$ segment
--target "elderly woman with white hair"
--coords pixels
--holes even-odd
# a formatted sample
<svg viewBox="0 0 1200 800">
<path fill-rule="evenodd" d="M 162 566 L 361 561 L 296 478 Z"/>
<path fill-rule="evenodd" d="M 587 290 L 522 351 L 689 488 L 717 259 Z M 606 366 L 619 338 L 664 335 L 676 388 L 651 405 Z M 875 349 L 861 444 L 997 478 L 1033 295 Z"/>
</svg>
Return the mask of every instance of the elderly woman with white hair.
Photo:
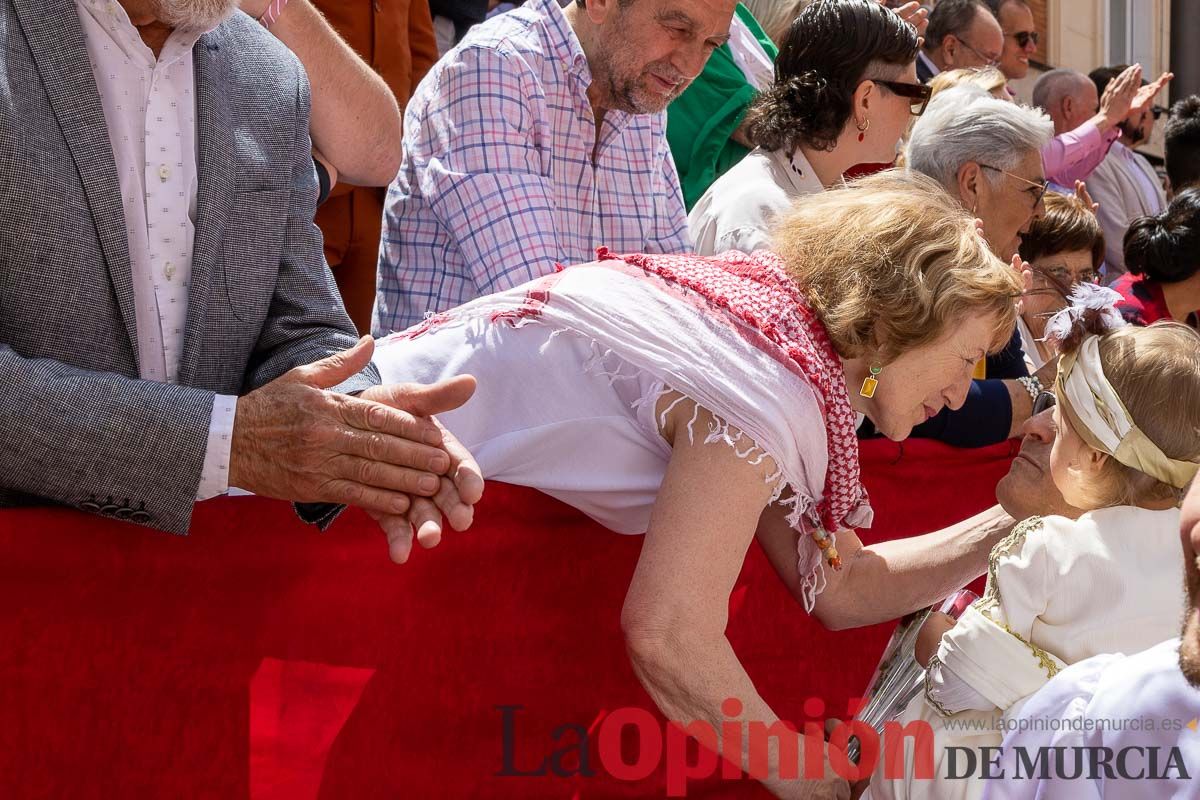
<svg viewBox="0 0 1200 800">
<path fill-rule="evenodd" d="M 906 152 L 907 167 L 935 179 L 960 205 L 982 221 L 984 236 L 995 253 L 1006 260 L 1016 255 L 1020 236 L 1044 210 L 1045 181 L 1040 152 L 1053 135 L 1052 122 L 1039 111 L 994 97 L 979 87 L 959 86 L 937 94 L 912 129 Z M 961 408 L 942 412 L 913 431 L 913 436 L 936 439 L 961 447 L 987 446 L 1017 435 L 1030 413 L 1040 390 L 1053 384 L 1053 362 L 1031 377 L 1028 373 L 1019 335 L 1015 330 L 1007 348 L 979 363 L 969 395 Z"/>
</svg>

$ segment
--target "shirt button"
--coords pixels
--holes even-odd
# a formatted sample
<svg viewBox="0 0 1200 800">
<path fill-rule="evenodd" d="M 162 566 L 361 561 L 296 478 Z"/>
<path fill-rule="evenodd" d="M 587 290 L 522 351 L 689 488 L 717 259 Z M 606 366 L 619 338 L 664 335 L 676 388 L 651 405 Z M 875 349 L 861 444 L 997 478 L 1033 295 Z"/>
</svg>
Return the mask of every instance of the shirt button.
<svg viewBox="0 0 1200 800">
<path fill-rule="evenodd" d="M 168 261 L 164 264 L 163 272 L 164 276 L 170 281 L 175 273 L 175 267 L 172 262 Z"/>
<path fill-rule="evenodd" d="M 161 181 L 165 182 L 170 176 L 170 171 L 167 165 L 164 164 L 159 167 L 158 173 Z"/>
</svg>

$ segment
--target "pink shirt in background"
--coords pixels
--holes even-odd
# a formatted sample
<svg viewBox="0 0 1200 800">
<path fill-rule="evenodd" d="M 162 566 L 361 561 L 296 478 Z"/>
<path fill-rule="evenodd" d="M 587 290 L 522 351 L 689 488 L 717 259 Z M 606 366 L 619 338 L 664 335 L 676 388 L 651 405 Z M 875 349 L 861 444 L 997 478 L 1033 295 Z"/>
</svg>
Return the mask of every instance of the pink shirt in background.
<svg viewBox="0 0 1200 800">
<path fill-rule="evenodd" d="M 1045 178 L 1068 189 L 1073 188 L 1075 180 L 1085 180 L 1106 156 L 1111 146 L 1120 137 L 1120 131 L 1114 128 L 1103 135 L 1094 123 L 1089 121 L 1073 130 L 1054 137 L 1041 151 Z"/>
</svg>

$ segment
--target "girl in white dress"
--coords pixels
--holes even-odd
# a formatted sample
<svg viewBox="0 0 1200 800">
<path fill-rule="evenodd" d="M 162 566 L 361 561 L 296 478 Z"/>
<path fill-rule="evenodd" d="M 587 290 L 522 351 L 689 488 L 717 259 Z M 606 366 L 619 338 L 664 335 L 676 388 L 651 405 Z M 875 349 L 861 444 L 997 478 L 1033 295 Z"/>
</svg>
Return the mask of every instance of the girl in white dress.
<svg viewBox="0 0 1200 800">
<path fill-rule="evenodd" d="M 955 622 L 943 615 L 933 617 L 921 632 L 917 658 L 928 664 L 924 694 L 916 697 L 899 721 L 928 723 L 933 729 L 933 779 L 915 774 L 913 740 L 878 759 L 868 798 L 979 798 L 985 793 L 980 748 L 1000 746 L 1008 720 L 1016 719 L 1024 701 L 1065 666 L 1102 653 L 1137 653 L 1176 635 L 1184 608 L 1179 504 L 1200 463 L 1200 336 L 1185 326 L 1171 323 L 1142 328 L 1125 327 L 1113 306 L 1120 297 L 1108 289 L 1083 284 L 1072 296 L 1076 304 L 1047 323 L 1048 337 L 1059 342 L 1061 353 L 1054 420 L 1057 432 L 1050 458 L 1051 477 L 1069 505 L 1085 511 L 1078 519 L 1033 517 L 1019 524 L 991 553 L 985 594 Z M 975 765 L 972 777 L 950 780 L 949 747 L 974 749 Z M 953 772 L 967 772 L 969 758 L 959 749 Z"/>
<path fill-rule="evenodd" d="M 773 726 L 778 718 L 756 690 L 725 636 L 729 597 L 752 539 L 756 538 L 797 600 L 828 626 L 849 627 L 890 619 L 929 603 L 984 572 L 987 552 L 1011 520 L 990 517 L 927 536 L 864 547 L 852 529 L 870 524 L 872 514 L 858 477 L 856 415 L 867 415 L 892 439 L 903 439 L 915 424 L 964 399 L 975 362 L 1011 336 L 1020 278 L 990 252 L 970 217 L 930 180 L 892 172 L 801 200 L 776 237 L 776 251 L 717 257 L 608 254 L 506 292 L 478 299 L 379 343 L 375 358 L 385 382 L 437 380 L 470 372 L 478 379 L 477 393 L 467 405 L 439 419 L 474 455 L 486 478 L 538 488 L 585 512 L 616 532 L 647 535 L 621 616 L 630 658 L 645 688 L 669 720 L 708 722 L 717 731 L 727 719 Z M 796 776 L 797 763 L 780 765 L 780 750 L 772 744 L 763 783 L 780 797 L 849 797 L 848 783 L 835 775 Z M 745 737 L 726 758 L 749 765 L 749 739 Z"/>
</svg>

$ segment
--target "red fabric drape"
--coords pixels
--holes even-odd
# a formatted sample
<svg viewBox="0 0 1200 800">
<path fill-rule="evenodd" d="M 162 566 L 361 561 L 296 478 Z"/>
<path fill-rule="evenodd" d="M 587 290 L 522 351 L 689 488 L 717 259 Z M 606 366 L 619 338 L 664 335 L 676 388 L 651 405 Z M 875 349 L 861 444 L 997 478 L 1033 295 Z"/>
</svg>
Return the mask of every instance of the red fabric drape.
<svg viewBox="0 0 1200 800">
<path fill-rule="evenodd" d="M 470 533 L 449 536 L 435 552 L 418 551 L 407 566 L 388 563 L 384 540 L 363 514 L 348 512 L 324 535 L 300 524 L 284 503 L 257 498 L 224 498 L 199 504 L 190 536 L 175 537 L 66 510 L 24 509 L 0 513 L 0 797 L 408 798 L 580 798 L 663 796 L 663 769 L 641 782 L 623 782 L 608 776 L 592 751 L 593 777 L 498 777 L 504 766 L 501 706 L 514 706 L 512 766 L 526 772 L 576 737 L 551 738 L 556 727 L 570 723 L 593 729 L 617 707 L 654 708 L 627 663 L 617 624 L 622 600 L 642 539 L 611 534 L 562 504 L 529 489 L 491 483 Z M 819 696 L 831 715 L 843 715 L 848 698 L 861 694 L 892 625 L 835 633 L 825 631 L 790 598 L 754 545 L 731 600 L 730 640 L 760 691 L 784 719 L 804 722 L 804 700 Z M 956 521 L 987 506 L 1012 454 L 1010 444 L 969 452 L 929 442 L 870 441 L 863 445 L 863 471 L 877 516 L 868 541 L 912 535 Z M 711 780 L 689 784 L 690 797 L 766 797 L 752 781 Z"/>
</svg>

